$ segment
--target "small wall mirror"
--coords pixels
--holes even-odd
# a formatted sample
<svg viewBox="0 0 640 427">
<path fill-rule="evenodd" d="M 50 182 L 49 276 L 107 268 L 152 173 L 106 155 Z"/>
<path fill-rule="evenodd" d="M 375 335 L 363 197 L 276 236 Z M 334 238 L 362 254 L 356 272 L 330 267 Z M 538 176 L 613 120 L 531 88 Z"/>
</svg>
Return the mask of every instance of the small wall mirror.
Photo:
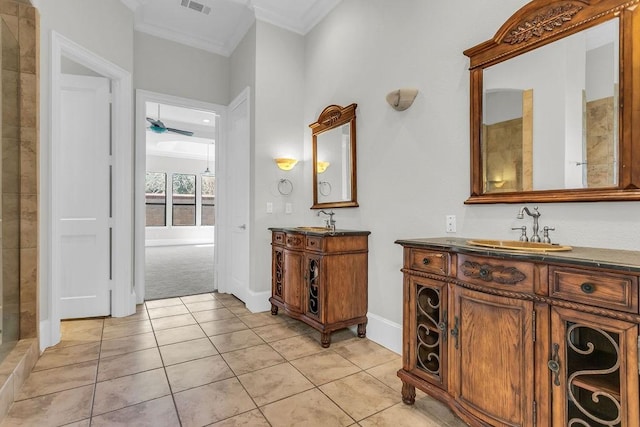
<svg viewBox="0 0 640 427">
<path fill-rule="evenodd" d="M 316 122 L 309 125 L 312 130 L 313 158 L 313 204 L 311 209 L 350 207 L 357 207 L 356 162 L 356 117 L 355 110 L 358 105 L 354 103 L 346 107 L 331 105 L 324 109 Z"/>
<path fill-rule="evenodd" d="M 637 158 L 640 148 L 637 135 L 638 97 L 630 91 L 640 82 L 639 74 L 632 69 L 639 43 L 633 29 L 640 15 L 637 1 L 606 0 L 597 2 L 533 0 L 515 13 L 498 31 L 493 39 L 465 51 L 471 60 L 471 196 L 465 203 L 630 200 L 640 200 L 640 167 Z"/>
</svg>

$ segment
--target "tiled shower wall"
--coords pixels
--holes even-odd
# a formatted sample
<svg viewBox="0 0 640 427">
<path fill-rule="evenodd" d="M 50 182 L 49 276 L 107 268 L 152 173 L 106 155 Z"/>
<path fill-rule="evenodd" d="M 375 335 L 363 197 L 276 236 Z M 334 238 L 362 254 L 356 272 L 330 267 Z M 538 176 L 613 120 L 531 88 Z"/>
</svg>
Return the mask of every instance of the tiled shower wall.
<svg viewBox="0 0 640 427">
<path fill-rule="evenodd" d="M 2 144 L 16 144 L 15 150 L 19 152 L 19 160 L 15 166 L 20 169 L 20 178 L 13 190 L 19 205 L 19 223 L 14 223 L 19 230 L 18 237 L 19 263 L 13 269 L 14 280 L 19 280 L 20 340 L 16 346 L 0 365 L 0 419 L 4 416 L 14 397 L 28 376 L 39 356 L 38 333 L 39 318 L 38 297 L 38 204 L 39 181 L 38 168 L 39 144 L 38 89 L 39 51 L 38 14 L 36 9 L 25 0 L 0 0 L 0 17 L 18 41 L 19 47 L 19 114 L 15 116 L 18 123 L 13 123 L 13 127 L 20 127 L 13 138 L 3 138 Z"/>
</svg>

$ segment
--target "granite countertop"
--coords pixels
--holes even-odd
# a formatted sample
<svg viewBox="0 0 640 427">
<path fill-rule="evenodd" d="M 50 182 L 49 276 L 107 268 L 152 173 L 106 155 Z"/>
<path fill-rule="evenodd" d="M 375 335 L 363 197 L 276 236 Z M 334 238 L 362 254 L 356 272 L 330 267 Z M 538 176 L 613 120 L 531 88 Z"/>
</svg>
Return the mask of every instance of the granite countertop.
<svg viewBox="0 0 640 427">
<path fill-rule="evenodd" d="M 267 229 L 271 231 L 293 232 L 301 234 L 311 235 L 326 236 L 335 236 L 358 235 L 368 235 L 372 233 L 370 231 L 358 230 L 337 229 L 333 232 L 329 229 L 323 227 L 307 226 L 291 226 L 287 227 L 271 227 Z"/>
<path fill-rule="evenodd" d="M 439 238 L 398 239 L 395 243 L 405 246 L 412 246 L 446 250 L 458 253 L 489 256 L 510 259 L 537 261 L 549 263 L 558 262 L 580 266 L 600 267 L 636 273 L 640 273 L 640 251 L 592 248 L 588 247 L 578 247 L 572 246 L 572 251 L 556 252 L 530 252 L 515 250 L 491 248 L 469 245 L 467 238 L 440 237 Z"/>
</svg>

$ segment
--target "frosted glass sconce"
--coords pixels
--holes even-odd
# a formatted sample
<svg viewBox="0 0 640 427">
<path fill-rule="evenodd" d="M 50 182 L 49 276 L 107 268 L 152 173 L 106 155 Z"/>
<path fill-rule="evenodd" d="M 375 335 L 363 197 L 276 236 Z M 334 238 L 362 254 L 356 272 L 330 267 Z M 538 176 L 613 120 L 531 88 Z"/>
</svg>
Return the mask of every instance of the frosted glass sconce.
<svg viewBox="0 0 640 427">
<path fill-rule="evenodd" d="M 412 104 L 417 96 L 418 90 L 414 88 L 402 88 L 397 90 L 390 92 L 386 97 L 387 102 L 391 105 L 391 107 L 398 111 L 403 111 L 409 108 Z"/>
<path fill-rule="evenodd" d="M 325 172 L 328 167 L 330 166 L 330 162 L 322 161 L 318 161 L 316 165 L 316 170 L 318 174 Z"/>
<path fill-rule="evenodd" d="M 298 163 L 297 159 L 291 158 L 276 158 L 273 160 L 277 163 L 278 168 L 284 171 L 288 171 L 292 169 Z"/>
</svg>

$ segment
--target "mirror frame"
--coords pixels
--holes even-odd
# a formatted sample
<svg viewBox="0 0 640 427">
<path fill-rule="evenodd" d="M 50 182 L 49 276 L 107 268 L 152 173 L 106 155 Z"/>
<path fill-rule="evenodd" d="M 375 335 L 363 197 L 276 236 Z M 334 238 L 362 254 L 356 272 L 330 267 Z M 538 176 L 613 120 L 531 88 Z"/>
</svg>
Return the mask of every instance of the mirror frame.
<svg viewBox="0 0 640 427">
<path fill-rule="evenodd" d="M 320 114 L 317 121 L 309 125 L 312 130 L 312 135 L 313 187 L 313 204 L 310 209 L 354 207 L 358 207 L 357 199 L 356 164 L 356 111 L 357 104 L 353 103 L 346 107 L 342 107 L 337 105 L 331 105 L 325 108 Z M 347 201 L 342 201 L 319 203 L 318 198 L 317 147 L 317 138 L 319 134 L 339 127 L 345 124 L 350 124 L 350 145 L 351 199 Z"/>
<path fill-rule="evenodd" d="M 640 0 L 533 0 L 521 8 L 504 23 L 492 39 L 464 51 L 464 55 L 470 58 L 470 143 L 470 166 L 471 192 L 465 204 L 539 202 L 579 202 L 640 200 Z M 547 190 L 538 190 L 522 192 L 484 193 L 481 149 L 483 90 L 483 70 L 489 67 L 614 18 L 619 18 L 620 39 L 619 134 L 618 185 L 614 187 Z"/>
</svg>

